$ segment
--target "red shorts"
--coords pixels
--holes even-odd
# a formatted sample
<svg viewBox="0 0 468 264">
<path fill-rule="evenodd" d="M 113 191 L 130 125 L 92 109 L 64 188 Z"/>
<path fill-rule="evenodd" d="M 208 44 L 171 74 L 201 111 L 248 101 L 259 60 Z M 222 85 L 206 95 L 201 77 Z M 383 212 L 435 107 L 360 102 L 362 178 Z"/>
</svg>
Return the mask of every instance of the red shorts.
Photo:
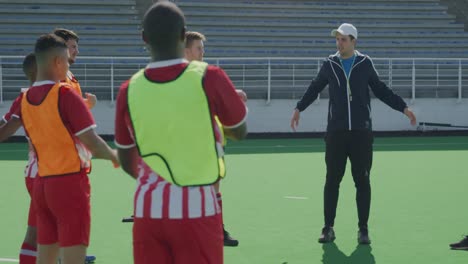
<svg viewBox="0 0 468 264">
<path fill-rule="evenodd" d="M 26 187 L 31 198 L 29 209 L 28 220 L 28 226 L 32 227 L 36 227 L 36 215 L 35 210 L 33 206 L 32 199 L 34 184 L 36 178 L 26 177 L 25 180 Z"/>
<path fill-rule="evenodd" d="M 34 204 L 37 216 L 37 225 L 38 231 L 37 238 L 38 244 L 46 245 L 58 243 L 60 247 L 66 247 L 80 245 L 89 246 L 90 230 L 90 185 L 88 177 L 86 173 L 82 172 L 77 174 L 62 176 L 38 178 L 34 185 Z"/>
<path fill-rule="evenodd" d="M 216 214 L 216 216 L 194 219 L 183 219 L 179 220 L 171 219 L 147 219 L 135 218 L 133 230 L 133 242 L 134 264 L 184 264 L 188 263 L 193 264 L 223 264 L 223 234 L 221 216 Z"/>
</svg>

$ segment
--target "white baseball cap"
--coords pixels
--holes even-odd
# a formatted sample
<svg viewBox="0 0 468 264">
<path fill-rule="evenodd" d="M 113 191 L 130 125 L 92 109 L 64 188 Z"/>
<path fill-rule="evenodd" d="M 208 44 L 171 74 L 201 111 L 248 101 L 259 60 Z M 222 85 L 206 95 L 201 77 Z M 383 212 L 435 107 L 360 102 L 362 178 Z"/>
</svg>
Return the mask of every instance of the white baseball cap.
<svg viewBox="0 0 468 264">
<path fill-rule="evenodd" d="M 341 25 L 340 25 L 338 29 L 335 29 L 331 31 L 331 36 L 336 37 L 336 34 L 339 33 L 342 35 L 350 35 L 354 37 L 356 40 L 358 37 L 358 33 L 356 27 L 351 24 L 345 23 Z"/>
</svg>

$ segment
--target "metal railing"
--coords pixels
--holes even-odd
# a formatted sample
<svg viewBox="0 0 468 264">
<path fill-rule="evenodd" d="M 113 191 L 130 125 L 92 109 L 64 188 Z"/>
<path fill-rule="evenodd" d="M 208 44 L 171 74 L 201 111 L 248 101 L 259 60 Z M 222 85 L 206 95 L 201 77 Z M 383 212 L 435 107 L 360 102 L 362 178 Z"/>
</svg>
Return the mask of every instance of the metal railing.
<svg viewBox="0 0 468 264">
<path fill-rule="evenodd" d="M 275 58 L 206 58 L 207 62 L 219 66 L 225 70 L 237 88 L 245 90 L 251 99 L 265 99 L 268 103 L 272 99 L 297 99 L 302 95 L 312 79 L 316 76 L 325 58 Z M 398 94 L 413 101 L 418 98 L 454 98 L 461 100 L 464 96 L 468 97 L 468 59 L 434 58 L 374 58 L 373 61 L 381 79 Z M 145 67 L 150 59 L 143 57 L 79 57 L 77 63 L 70 68 L 78 79 L 84 91 L 95 93 L 100 100 L 114 101 L 118 92 L 120 84 L 127 80 L 138 70 Z M 21 67 L 23 57 L 15 56 L 0 56 L 0 102 L 16 98 L 21 87 L 26 87 L 28 84 Z M 328 98 L 328 90 L 324 89 L 320 96 L 322 98 Z"/>
</svg>

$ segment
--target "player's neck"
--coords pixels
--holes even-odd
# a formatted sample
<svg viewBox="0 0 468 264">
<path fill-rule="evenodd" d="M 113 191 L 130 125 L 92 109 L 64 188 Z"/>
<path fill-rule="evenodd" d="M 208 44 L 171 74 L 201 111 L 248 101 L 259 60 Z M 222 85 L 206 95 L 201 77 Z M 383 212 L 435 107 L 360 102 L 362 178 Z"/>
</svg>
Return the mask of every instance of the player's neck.
<svg viewBox="0 0 468 264">
<path fill-rule="evenodd" d="M 59 82 L 60 80 L 60 78 L 54 74 L 53 74 L 46 72 L 40 72 L 40 70 L 37 74 L 36 82 L 46 81 L 50 81 Z"/>
<path fill-rule="evenodd" d="M 151 52 L 152 56 L 152 62 L 156 62 L 163 61 L 178 59 L 182 59 L 184 58 L 184 54 L 183 50 L 184 49 L 180 50 L 174 49 L 176 50 L 160 52 L 152 50 L 154 51 Z"/>
<path fill-rule="evenodd" d="M 183 56 L 153 56 L 152 58 L 152 62 L 168 61 L 169 60 L 182 59 L 185 57 Z"/>
</svg>

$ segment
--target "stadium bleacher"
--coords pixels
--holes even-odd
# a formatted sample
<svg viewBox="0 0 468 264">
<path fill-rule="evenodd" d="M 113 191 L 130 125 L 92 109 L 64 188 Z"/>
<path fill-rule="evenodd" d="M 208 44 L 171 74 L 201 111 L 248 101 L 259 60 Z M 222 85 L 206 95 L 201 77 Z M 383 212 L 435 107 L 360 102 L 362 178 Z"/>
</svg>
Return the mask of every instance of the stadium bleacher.
<svg viewBox="0 0 468 264">
<path fill-rule="evenodd" d="M 359 30 L 359 48 L 374 57 L 445 57 L 452 58 L 468 56 L 468 34 L 464 32 L 464 25 L 455 21 L 455 16 L 447 13 L 447 7 L 436 0 L 396 1 L 315 1 L 295 0 L 287 1 L 261 0 L 237 1 L 177 0 L 176 2 L 185 12 L 189 29 L 203 32 L 209 37 L 209 44 L 206 48 L 207 55 L 211 57 L 264 56 L 321 57 L 334 51 L 334 40 L 329 37 L 329 31 L 343 22 L 354 23 Z M 49 32 L 53 27 L 66 27 L 78 31 L 82 39 L 81 52 L 82 56 L 146 56 L 138 29 L 141 18 L 135 0 L 73 1 L 43 0 L 1 1 L 0 10 L 0 55 L 23 55 L 30 51 L 33 43 L 38 34 Z"/>
<path fill-rule="evenodd" d="M 226 70 L 238 87 L 248 91 L 250 98 L 266 98 L 268 85 L 271 89 L 270 98 L 292 99 L 300 96 L 320 65 L 319 60 L 299 61 L 303 58 L 313 57 L 322 58 L 335 52 L 335 40 L 329 35 L 331 30 L 344 22 L 350 22 L 356 25 L 359 31 L 358 49 L 375 58 L 394 58 L 391 60 L 375 60 L 377 68 L 383 79 L 398 92 L 408 98 L 412 98 L 411 61 L 398 61 L 398 58 L 447 58 L 445 61 L 424 61 L 416 63 L 416 97 L 458 97 L 458 77 L 460 63 L 463 76 L 468 76 L 468 61 L 459 62 L 457 58 L 468 57 L 468 33 L 464 32 L 464 24 L 456 21 L 455 15 L 447 14 L 448 7 L 437 0 L 357 0 L 353 1 L 335 0 L 329 1 L 307 0 L 243 0 L 239 1 L 175 0 L 185 13 L 189 30 L 200 31 L 208 37 L 205 56 L 209 62 L 218 64 Z M 144 10 L 152 0 L 106 0 L 100 1 L 86 0 L 78 1 L 46 0 L 1 0 L 0 5 L 0 47 L 3 99 L 13 99 L 19 88 L 25 84 L 19 64 L 20 59 L 9 59 L 4 56 L 23 56 L 32 50 L 33 44 L 38 35 L 49 32 L 56 27 L 64 27 L 77 31 L 80 36 L 80 58 L 72 69 L 83 84 L 85 90 L 92 91 L 105 100 L 114 98 L 120 82 L 129 77 L 136 68 L 145 64 L 145 59 L 126 61 L 122 59 L 101 59 L 83 58 L 88 56 L 111 57 L 148 57 L 141 40 L 139 26 Z M 281 57 L 296 58 L 300 60 L 273 60 L 268 71 L 268 60 L 228 60 L 208 58 L 249 58 L 253 57 Z M 463 85 L 463 94 L 468 94 L 468 86 Z M 462 77 L 463 84 L 468 82 L 468 77 Z M 326 89 L 321 96 L 327 98 Z"/>
<path fill-rule="evenodd" d="M 464 25 L 456 22 L 454 16 L 447 13 L 447 7 L 440 4 L 438 0 L 412 1 L 304 1 L 294 0 L 290 1 L 254 0 L 233 2 L 226 0 L 213 1 L 197 0 L 178 0 L 177 4 L 183 9 L 186 15 L 189 29 L 206 33 L 209 40 L 206 50 L 207 54 L 214 57 L 249 56 L 271 56 L 320 57 L 334 52 L 334 41 L 329 35 L 331 30 L 344 22 L 354 23 L 359 31 L 359 48 L 374 57 L 445 57 L 449 58 L 464 57 L 468 54 L 468 35 L 464 31 Z"/>
<path fill-rule="evenodd" d="M 129 0 L 105 0 L 95 1 L 91 0 L 71 1 L 45 0 L 16 0 L 12 1 L 0 1 L 0 55 L 23 55 L 31 52 L 38 35 L 50 32 L 53 28 L 62 27 L 72 29 L 79 33 L 82 43 L 87 43 L 80 46 L 80 53 L 84 56 L 145 56 L 146 54 L 141 43 L 139 29 L 140 20 L 138 12 L 135 8 L 135 1 Z"/>
</svg>

